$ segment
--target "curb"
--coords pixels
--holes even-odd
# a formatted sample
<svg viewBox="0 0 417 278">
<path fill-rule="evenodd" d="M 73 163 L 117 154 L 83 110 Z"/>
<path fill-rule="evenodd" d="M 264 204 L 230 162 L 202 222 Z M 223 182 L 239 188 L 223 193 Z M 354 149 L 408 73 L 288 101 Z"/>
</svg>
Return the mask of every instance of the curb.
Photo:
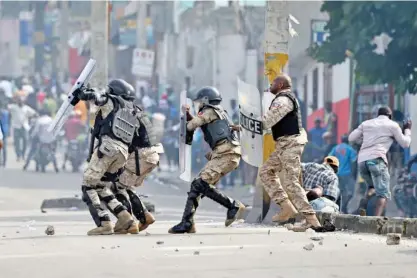
<svg viewBox="0 0 417 278">
<path fill-rule="evenodd" d="M 88 208 L 86 204 L 82 201 L 82 199 L 75 197 L 68 197 L 70 198 L 65 198 L 47 199 L 43 200 L 43 201 L 40 208 L 42 212 L 46 212 L 47 209 L 60 209 L 73 210 L 71 209 L 80 210 L 88 210 Z M 149 212 L 155 212 L 155 205 L 149 202 L 145 201 L 143 201 L 144 204 Z"/>
<path fill-rule="evenodd" d="M 406 237 L 417 237 L 417 219 L 405 218 L 392 218 L 382 217 L 366 216 L 350 215 L 330 213 L 325 213 L 318 212 L 317 217 L 322 225 L 325 221 L 332 221 L 337 229 L 344 230 L 348 230 L 359 233 L 363 233 L 380 234 L 382 235 L 390 233 L 397 233 L 401 234 Z"/>
<path fill-rule="evenodd" d="M 337 230 L 345 230 L 352 231 L 356 233 L 364 233 L 384 235 L 390 233 L 396 233 L 401 234 L 406 237 L 417 237 L 417 218 L 402 218 L 396 217 L 392 218 L 371 216 L 364 216 L 344 214 L 317 212 L 316 214 L 318 219 L 322 225 L 326 222 L 330 222 L 334 224 Z M 258 207 L 247 207 L 245 214 L 245 222 L 249 223 L 258 224 L 277 225 L 272 222 L 271 216 L 280 210 L 271 205 L 271 208 L 265 219 L 260 224 L 260 214 L 262 210 Z"/>
</svg>

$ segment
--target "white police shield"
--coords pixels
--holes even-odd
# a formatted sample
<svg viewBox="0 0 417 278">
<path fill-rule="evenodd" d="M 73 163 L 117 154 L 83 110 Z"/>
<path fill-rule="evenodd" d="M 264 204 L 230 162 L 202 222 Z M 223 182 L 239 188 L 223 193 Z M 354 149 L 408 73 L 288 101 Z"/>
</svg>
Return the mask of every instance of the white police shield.
<svg viewBox="0 0 417 278">
<path fill-rule="evenodd" d="M 187 144 L 186 143 L 186 127 L 187 123 L 185 110 L 183 108 L 184 105 L 190 105 L 190 113 L 192 109 L 192 101 L 187 98 L 187 91 L 185 90 L 181 92 L 180 99 L 180 119 L 179 142 L 179 157 L 180 175 L 180 179 L 181 179 L 187 182 L 191 182 L 192 178 L 192 146 Z"/>
<path fill-rule="evenodd" d="M 74 98 L 74 92 L 78 89 L 86 86 L 93 74 L 96 66 L 96 62 L 94 59 L 90 59 L 73 86 L 68 94 L 66 99 L 60 107 L 57 112 L 51 124 L 48 128 L 48 132 L 50 132 L 52 137 L 56 137 L 59 133 L 61 129 L 74 107 L 72 101 Z"/>
<path fill-rule="evenodd" d="M 262 98 L 257 88 L 243 81 L 238 78 L 238 92 L 239 108 L 240 112 L 239 116 L 241 129 L 240 134 L 240 139 L 242 151 L 242 159 L 247 163 L 253 166 L 258 167 L 262 165 L 263 161 L 263 140 L 262 117 Z"/>
</svg>

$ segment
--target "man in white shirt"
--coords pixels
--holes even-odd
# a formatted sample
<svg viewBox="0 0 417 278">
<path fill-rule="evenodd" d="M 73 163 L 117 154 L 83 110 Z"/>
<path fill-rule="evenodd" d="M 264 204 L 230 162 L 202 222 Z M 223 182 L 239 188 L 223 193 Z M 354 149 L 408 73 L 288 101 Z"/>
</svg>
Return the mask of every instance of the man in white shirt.
<svg viewBox="0 0 417 278">
<path fill-rule="evenodd" d="M 368 187 L 367 197 L 361 205 L 361 210 L 365 209 L 367 205 L 367 201 L 375 194 L 378 198 L 376 203 L 375 216 L 382 216 L 387 200 L 391 198 L 390 185 L 390 178 L 388 166 L 388 161 L 386 155 L 395 139 L 403 148 L 409 147 L 411 142 L 411 128 L 412 124 L 410 120 L 404 124 L 404 135 L 398 123 L 391 120 L 392 112 L 389 107 L 381 107 L 378 111 L 378 117 L 364 122 L 349 135 L 349 141 L 362 144 L 358 156 L 358 161 L 360 173 L 362 177 L 365 181 Z"/>
<path fill-rule="evenodd" d="M 46 109 L 40 110 L 40 116 L 35 123 L 32 134 L 34 141 L 28 154 L 24 168 L 26 170 L 32 158 L 41 144 L 47 144 L 50 146 L 50 150 L 53 164 L 56 172 L 60 172 L 59 171 L 56 160 L 55 153 L 55 139 L 53 135 L 48 131 L 48 128 L 53 121 L 50 115 L 50 112 Z"/>
<path fill-rule="evenodd" d="M 11 115 L 11 126 L 13 130 L 13 136 L 14 144 L 17 160 L 23 159 L 26 151 L 27 143 L 27 133 L 29 129 L 29 119 L 37 114 L 35 110 L 28 106 L 24 104 L 24 101 L 22 97 L 18 97 L 16 104 L 9 104 L 8 107 L 10 111 Z"/>
</svg>

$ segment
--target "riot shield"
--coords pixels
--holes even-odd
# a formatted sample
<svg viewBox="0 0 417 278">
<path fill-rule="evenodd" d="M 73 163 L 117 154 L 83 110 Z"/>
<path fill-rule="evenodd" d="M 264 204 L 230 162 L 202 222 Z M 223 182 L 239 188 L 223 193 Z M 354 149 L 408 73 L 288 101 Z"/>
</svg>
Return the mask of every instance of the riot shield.
<svg viewBox="0 0 417 278">
<path fill-rule="evenodd" d="M 180 175 L 180 179 L 181 179 L 187 182 L 191 182 L 192 178 L 192 146 L 187 144 L 186 143 L 186 128 L 187 122 L 186 113 L 183 106 L 187 104 L 191 107 L 189 108 L 192 109 L 192 101 L 187 98 L 187 91 L 185 90 L 181 92 L 180 99 L 180 121 L 179 144 L 179 155 Z"/>
<path fill-rule="evenodd" d="M 73 101 L 75 96 L 74 95 L 75 90 L 82 87 L 86 85 L 91 77 L 95 69 L 96 61 L 92 59 L 90 59 L 78 78 L 68 94 L 67 99 L 63 103 L 57 112 L 56 115 L 48 129 L 48 130 L 54 138 L 59 132 L 76 104 Z"/>
<path fill-rule="evenodd" d="M 262 99 L 260 94 L 256 87 L 246 83 L 238 78 L 238 90 L 239 112 L 240 110 L 239 119 L 240 125 L 242 128 L 240 134 L 240 138 L 242 153 L 242 159 L 247 163 L 258 168 L 263 162 L 263 139 L 262 116 Z"/>
</svg>

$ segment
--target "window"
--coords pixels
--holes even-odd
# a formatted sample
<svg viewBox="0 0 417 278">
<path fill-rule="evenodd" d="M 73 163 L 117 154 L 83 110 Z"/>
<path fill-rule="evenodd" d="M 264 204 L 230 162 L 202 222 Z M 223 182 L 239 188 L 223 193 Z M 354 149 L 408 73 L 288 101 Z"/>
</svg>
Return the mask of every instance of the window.
<svg viewBox="0 0 417 278">
<path fill-rule="evenodd" d="M 313 81 L 312 96 L 312 103 L 311 107 L 313 111 L 317 110 L 318 108 L 318 68 L 315 68 L 313 72 L 313 78 L 312 83 Z"/>
</svg>

